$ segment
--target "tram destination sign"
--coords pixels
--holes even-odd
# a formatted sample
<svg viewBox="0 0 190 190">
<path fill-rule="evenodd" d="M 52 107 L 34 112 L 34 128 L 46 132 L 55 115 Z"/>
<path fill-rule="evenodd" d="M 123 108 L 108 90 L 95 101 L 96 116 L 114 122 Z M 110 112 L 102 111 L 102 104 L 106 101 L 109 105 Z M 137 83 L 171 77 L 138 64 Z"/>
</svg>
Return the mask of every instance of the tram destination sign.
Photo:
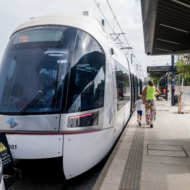
<svg viewBox="0 0 190 190">
<path fill-rule="evenodd" d="M 147 71 L 148 73 L 153 72 L 170 72 L 171 70 L 171 66 L 156 66 L 152 67 L 147 67 Z"/>
</svg>

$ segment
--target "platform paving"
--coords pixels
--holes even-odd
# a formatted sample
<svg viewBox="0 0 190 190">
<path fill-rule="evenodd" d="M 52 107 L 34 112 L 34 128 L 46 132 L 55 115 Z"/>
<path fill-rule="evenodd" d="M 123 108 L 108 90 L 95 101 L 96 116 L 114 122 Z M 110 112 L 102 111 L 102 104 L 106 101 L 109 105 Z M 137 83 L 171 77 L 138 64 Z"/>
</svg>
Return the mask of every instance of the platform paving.
<svg viewBox="0 0 190 190">
<path fill-rule="evenodd" d="M 177 114 L 177 106 L 171 107 L 171 100 L 169 99 L 168 103 L 165 100 L 157 101 L 157 118 L 153 128 L 151 128 L 145 124 L 144 110 L 143 113 L 143 119 L 141 129 L 138 126 L 136 117 L 137 115 L 135 111 L 118 142 L 96 183 L 93 190 L 160 190 L 190 190 L 190 113 L 190 101 L 186 99 L 183 109 L 188 113 L 184 114 Z M 141 136 L 138 140 L 137 134 L 140 129 L 141 131 Z M 142 142 L 144 146 L 139 146 L 138 142 Z"/>
</svg>

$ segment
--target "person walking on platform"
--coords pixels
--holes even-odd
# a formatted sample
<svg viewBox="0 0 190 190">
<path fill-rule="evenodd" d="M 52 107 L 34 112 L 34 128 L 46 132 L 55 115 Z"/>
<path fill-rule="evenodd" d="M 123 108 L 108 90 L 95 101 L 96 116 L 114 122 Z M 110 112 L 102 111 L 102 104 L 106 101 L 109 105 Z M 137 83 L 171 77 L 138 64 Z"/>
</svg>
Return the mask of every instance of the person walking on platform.
<svg viewBox="0 0 190 190">
<path fill-rule="evenodd" d="M 154 122 L 156 119 L 156 107 L 155 96 L 155 92 L 158 92 L 160 95 L 161 93 L 155 86 L 154 88 L 154 84 L 152 80 L 149 80 L 148 82 L 148 86 L 143 90 L 142 95 L 143 97 L 145 94 L 145 111 L 146 123 L 148 126 L 149 124 L 152 129 L 153 127 Z"/>
<path fill-rule="evenodd" d="M 139 122 L 139 126 L 141 126 L 142 112 L 142 99 L 141 101 L 142 96 L 140 95 L 138 95 L 138 99 L 134 104 L 134 108 L 135 112 L 137 107 L 137 115 L 138 113 L 137 118 L 137 122 Z M 136 109 L 135 107 L 136 105 Z"/>
</svg>

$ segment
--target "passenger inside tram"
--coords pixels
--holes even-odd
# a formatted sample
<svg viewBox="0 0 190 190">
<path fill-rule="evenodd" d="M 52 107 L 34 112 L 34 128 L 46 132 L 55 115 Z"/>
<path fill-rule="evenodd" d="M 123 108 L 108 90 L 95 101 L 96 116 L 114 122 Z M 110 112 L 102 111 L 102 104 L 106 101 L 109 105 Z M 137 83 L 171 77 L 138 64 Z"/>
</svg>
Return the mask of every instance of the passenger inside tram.
<svg viewBox="0 0 190 190">
<path fill-rule="evenodd" d="M 14 85 L 11 90 L 11 97 L 12 95 L 11 103 L 18 107 L 22 108 L 26 105 L 23 101 L 21 97 L 22 97 L 24 89 L 24 86 L 20 84 L 14 84 Z"/>
</svg>

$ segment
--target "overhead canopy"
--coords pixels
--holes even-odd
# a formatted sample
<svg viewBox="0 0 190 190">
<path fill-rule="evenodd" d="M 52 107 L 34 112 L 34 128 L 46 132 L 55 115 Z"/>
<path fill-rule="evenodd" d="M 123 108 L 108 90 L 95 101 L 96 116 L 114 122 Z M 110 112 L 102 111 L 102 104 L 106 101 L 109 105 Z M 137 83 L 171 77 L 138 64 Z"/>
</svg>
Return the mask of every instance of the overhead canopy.
<svg viewBox="0 0 190 190">
<path fill-rule="evenodd" d="M 166 55 L 186 53 L 190 53 L 190 0 L 141 0 L 142 16 L 144 33 L 145 53 L 149 55 Z"/>
</svg>

